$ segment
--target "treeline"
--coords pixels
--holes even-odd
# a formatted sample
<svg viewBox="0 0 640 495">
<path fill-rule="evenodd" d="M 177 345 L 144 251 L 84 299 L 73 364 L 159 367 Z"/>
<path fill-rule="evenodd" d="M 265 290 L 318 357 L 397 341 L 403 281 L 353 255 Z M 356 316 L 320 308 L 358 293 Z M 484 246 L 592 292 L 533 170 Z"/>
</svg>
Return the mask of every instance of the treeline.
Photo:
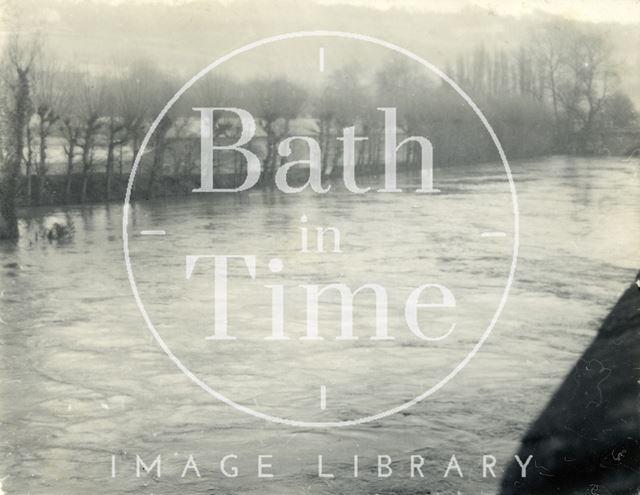
<svg viewBox="0 0 640 495">
<path fill-rule="evenodd" d="M 612 58 L 612 48 L 603 32 L 589 25 L 575 24 L 565 21 L 552 21 L 538 27 L 533 31 L 530 41 L 512 52 L 502 49 L 491 51 L 482 46 L 477 47 L 472 53 L 460 55 L 454 65 L 449 64 L 448 71 L 464 87 L 491 107 L 498 100 L 503 101 L 507 98 L 520 98 L 551 113 L 554 139 L 554 152 L 585 154 L 597 152 L 600 144 L 598 133 L 606 128 L 620 128 L 638 125 L 637 114 L 632 101 L 620 88 L 619 74 Z M 528 120 L 528 113 L 521 116 Z"/>
<path fill-rule="evenodd" d="M 286 161 L 277 152 L 280 142 L 293 133 L 313 135 L 321 144 L 323 173 L 330 176 L 341 164 L 339 137 L 345 127 L 356 126 L 357 135 L 369 138 L 358 143 L 355 168 L 359 174 L 376 173 L 382 164 L 384 119 L 379 107 L 396 107 L 400 134 L 426 136 L 432 141 L 437 165 L 496 160 L 498 155 L 485 127 L 453 89 L 413 62 L 394 56 L 374 70 L 352 64 L 326 75 L 322 87 L 310 88 L 283 77 L 263 77 L 241 82 L 212 72 L 198 81 L 167 113 L 151 135 L 136 183 L 135 198 L 188 192 L 198 184 L 199 141 L 193 133 L 196 106 L 230 106 L 248 109 L 258 123 L 260 136 L 250 143 L 262 160 L 261 184 L 270 184 L 277 168 Z M 41 41 L 12 38 L 8 43 L 0 68 L 1 116 L 0 238 L 17 235 L 16 210 L 17 205 L 82 203 L 122 198 L 127 175 L 150 125 L 181 84 L 181 79 L 145 60 L 101 74 L 64 69 L 44 50 Z M 527 44 L 514 51 L 489 50 L 482 46 L 453 60 L 444 71 L 472 96 L 487 117 L 511 159 L 555 152 L 597 152 L 597 131 L 604 127 L 633 125 L 636 116 L 629 98 L 620 92 L 606 39 L 596 31 L 572 25 L 552 23 L 540 27 Z M 239 182 L 245 171 L 239 153 L 218 153 L 215 181 L 221 184 Z M 216 111 L 213 140 L 230 143 L 240 135 L 238 121 Z M 400 159 L 404 167 L 418 167 L 420 156 L 416 143 L 404 145 Z"/>
</svg>

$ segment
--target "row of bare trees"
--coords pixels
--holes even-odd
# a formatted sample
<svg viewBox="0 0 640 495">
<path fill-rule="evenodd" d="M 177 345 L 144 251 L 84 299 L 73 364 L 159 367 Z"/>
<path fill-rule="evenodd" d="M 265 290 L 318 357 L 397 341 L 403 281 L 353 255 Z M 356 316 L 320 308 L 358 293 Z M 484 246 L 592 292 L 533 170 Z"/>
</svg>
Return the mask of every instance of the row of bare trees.
<svg viewBox="0 0 640 495">
<path fill-rule="evenodd" d="M 449 68 L 450 73 L 455 75 L 456 80 L 475 94 L 490 98 L 503 98 L 508 95 L 531 99 L 550 108 L 553 115 L 557 151 L 573 151 L 581 154 L 594 149 L 596 132 L 600 127 L 621 127 L 635 125 L 637 117 L 633 104 L 627 95 L 621 91 L 618 70 L 612 56 L 612 48 L 605 34 L 591 26 L 556 20 L 536 27 L 532 33 L 530 42 L 522 45 L 513 53 L 503 50 L 488 51 L 482 45 L 470 54 L 459 56 L 454 70 Z"/>
<path fill-rule="evenodd" d="M 12 38 L 4 55 L 0 72 L 2 174 L 0 178 L 0 237 L 13 237 L 18 232 L 15 211 L 17 204 L 66 203 L 113 199 L 116 191 L 121 197 L 123 181 L 150 125 L 177 89 L 179 78 L 144 60 L 106 72 L 92 73 L 66 69 L 35 40 Z M 476 118 L 452 89 L 409 61 L 393 57 L 372 73 L 354 63 L 330 73 L 320 88 L 309 88 L 281 76 L 257 78 L 243 83 L 221 75 L 210 74 L 200 80 L 160 120 L 148 144 L 140 181 L 143 195 L 150 198 L 165 179 L 182 177 L 191 180 L 198 160 L 198 140 L 193 138 L 194 106 L 233 106 L 250 110 L 264 136 L 262 183 L 269 183 L 284 159 L 277 153 L 278 145 L 291 134 L 291 122 L 302 117 L 308 124 L 306 132 L 315 134 L 322 147 L 322 168 L 329 175 L 340 158 L 339 137 L 344 127 L 355 126 L 369 140 L 358 142 L 357 166 L 360 171 L 375 170 L 381 159 L 383 120 L 379 107 L 396 107 L 400 133 L 427 136 L 433 141 L 437 161 L 457 162 L 495 159 L 495 151 Z M 529 43 L 515 51 L 476 49 L 460 56 L 448 73 L 478 102 L 512 157 L 550 152 L 553 143 L 556 151 L 587 151 L 599 125 L 629 125 L 635 118 L 632 104 L 619 88 L 610 48 L 601 33 L 580 26 L 554 23 L 538 27 Z M 214 139 L 231 141 L 239 135 L 238 124 L 219 112 L 215 112 Z M 419 162 L 419 148 L 406 146 L 404 161 L 411 165 Z M 243 175 L 242 160 L 233 152 L 234 174 Z M 221 157 L 217 155 L 219 174 L 229 173 Z"/>
</svg>

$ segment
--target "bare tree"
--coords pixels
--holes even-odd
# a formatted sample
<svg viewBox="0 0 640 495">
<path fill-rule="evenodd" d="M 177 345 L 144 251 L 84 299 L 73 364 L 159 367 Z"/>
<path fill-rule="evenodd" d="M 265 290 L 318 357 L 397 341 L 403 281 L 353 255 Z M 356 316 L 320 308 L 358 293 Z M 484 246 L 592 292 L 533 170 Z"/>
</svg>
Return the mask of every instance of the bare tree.
<svg viewBox="0 0 640 495">
<path fill-rule="evenodd" d="M 58 122 L 58 129 L 64 141 L 63 150 L 66 158 L 65 177 L 65 185 L 64 200 L 68 205 L 72 200 L 72 182 L 74 171 L 76 157 L 80 152 L 80 141 L 82 129 L 82 125 L 80 117 L 80 109 L 77 103 L 78 95 L 81 93 L 84 75 L 75 71 L 65 69 L 59 72 L 60 84 L 67 89 L 64 93 L 65 97 L 60 101 L 60 118 Z"/>
<path fill-rule="evenodd" d="M 589 30 L 577 32 L 574 38 L 567 48 L 566 75 L 563 81 L 559 86 L 558 97 L 570 121 L 576 126 L 577 146 L 577 152 L 585 152 L 593 139 L 593 132 L 607 100 L 615 88 L 617 77 L 611 63 L 611 51 L 610 47 L 601 33 Z"/>
<path fill-rule="evenodd" d="M 549 90 L 556 126 L 557 127 L 560 121 L 558 94 L 562 68 L 567 59 L 567 32 L 570 28 L 565 22 L 553 21 L 542 25 L 533 33 L 531 46 L 533 47 L 535 57 L 539 60 L 540 66 L 544 72 L 544 80 L 546 88 Z"/>
<path fill-rule="evenodd" d="M 343 128 L 356 125 L 359 121 L 364 123 L 368 108 L 366 98 L 367 92 L 362 79 L 363 69 L 357 64 L 342 67 L 331 73 L 327 83 L 314 103 L 314 111 L 318 117 L 319 139 L 324 151 L 322 158 L 322 166 L 324 174 L 330 174 L 340 157 L 338 154 L 342 152 L 342 147 L 337 147 L 335 138 L 341 136 Z M 333 154 L 333 160 L 329 162 L 332 147 L 337 148 L 338 152 Z M 365 125 L 369 124 L 368 118 Z"/>
<path fill-rule="evenodd" d="M 417 68 L 412 64 L 401 58 L 393 57 L 376 74 L 375 80 L 376 86 L 376 102 L 382 107 L 393 107 L 397 109 L 398 128 L 408 135 L 414 135 L 421 128 L 425 128 L 425 121 L 428 121 L 428 101 L 426 96 L 435 86 L 423 70 Z M 407 145 L 406 162 L 411 165 L 417 165 L 420 154 L 419 143 L 412 142 Z"/>
<path fill-rule="evenodd" d="M 78 116 L 81 127 L 80 138 L 78 141 L 78 145 L 81 151 L 82 179 L 80 198 L 81 203 L 86 202 L 89 176 L 93 169 L 94 163 L 94 155 L 100 130 L 102 126 L 101 118 L 105 110 L 104 86 L 95 79 L 86 75 L 81 82 L 77 105 L 78 105 Z"/>
<path fill-rule="evenodd" d="M 79 145 L 82 128 L 78 116 L 71 113 L 67 113 L 62 118 L 60 124 L 62 134 L 66 142 L 64 146 L 64 151 L 66 158 L 65 181 L 65 203 L 71 203 L 72 184 L 72 180 L 74 169 L 75 159 L 79 149 Z"/>
<path fill-rule="evenodd" d="M 143 119 L 141 105 L 136 105 L 136 95 L 129 96 L 125 93 L 129 88 L 118 78 L 103 79 L 105 106 L 105 114 L 103 118 L 104 124 L 102 128 L 104 135 L 106 150 L 105 173 L 105 200 L 110 201 L 111 197 L 116 148 L 125 144 L 133 134 L 137 132 Z"/>
<path fill-rule="evenodd" d="M 280 130 L 279 140 L 283 140 L 290 136 L 290 124 L 292 120 L 302 115 L 302 110 L 306 100 L 307 96 L 306 90 L 297 84 L 288 82 L 286 83 L 287 96 L 281 103 L 280 112 L 282 123 Z M 280 163 L 276 164 L 277 168 L 286 161 L 286 157 L 280 157 Z"/>
<path fill-rule="evenodd" d="M 31 111 L 31 90 L 30 77 L 35 59 L 41 47 L 39 39 L 34 39 L 23 43 L 17 36 L 13 36 L 9 41 L 6 49 L 3 72 L 4 99 L 2 107 L 2 112 L 4 132 L 2 172 L 0 178 L 0 239 L 18 238 L 18 229 L 16 204 L 26 131 Z"/>
<path fill-rule="evenodd" d="M 157 177 L 163 173 L 165 162 L 165 156 L 168 149 L 169 139 L 169 132 L 175 123 L 177 116 L 177 109 L 174 105 L 164 116 L 158 124 L 151 139 L 151 148 L 147 150 L 152 153 L 152 158 L 149 167 L 148 179 L 145 194 L 147 199 L 153 197 Z M 173 96 L 175 84 L 167 75 L 152 67 L 150 72 L 146 77 L 146 85 L 153 85 L 153 89 L 149 92 L 150 96 L 148 106 L 150 117 L 154 120 L 166 104 L 169 99 Z"/>
<path fill-rule="evenodd" d="M 306 98 L 306 93 L 303 88 L 283 77 L 264 79 L 257 79 L 250 82 L 247 87 L 248 105 L 252 114 L 256 116 L 260 125 L 267 135 L 267 151 L 262 174 L 263 182 L 270 179 L 274 176 L 276 164 L 276 152 L 279 141 L 287 135 L 290 120 L 299 115 Z"/>
<path fill-rule="evenodd" d="M 38 159 L 36 163 L 36 173 L 38 177 L 37 186 L 35 197 L 38 204 L 41 200 L 43 187 L 48 170 L 47 155 L 48 141 L 61 117 L 61 112 L 66 98 L 68 86 L 61 82 L 61 72 L 58 65 L 50 58 L 46 61 L 41 62 L 34 74 L 33 103 L 35 114 L 36 135 L 38 140 Z"/>
<path fill-rule="evenodd" d="M 230 107 L 237 106 L 238 98 L 238 83 L 226 76 L 213 73 L 209 73 L 198 81 L 189 95 L 188 100 L 191 103 L 186 106 L 190 109 L 196 107 Z M 238 127 L 234 125 L 234 120 L 229 118 L 221 112 L 214 112 L 212 125 L 213 129 L 213 140 L 235 135 L 235 131 L 239 131 Z M 215 173 L 221 169 L 222 165 L 221 153 L 214 153 L 214 185 L 216 181 Z M 188 145 L 184 151 L 191 157 L 193 152 Z"/>
<path fill-rule="evenodd" d="M 123 165 L 122 148 L 125 143 L 129 143 L 132 153 L 130 169 L 140 148 L 148 120 L 152 117 L 149 112 L 149 101 L 146 88 L 148 74 L 152 74 L 154 70 L 146 61 L 139 60 L 127 68 L 126 73 L 120 77 L 120 87 L 119 94 L 121 101 L 121 113 L 127 138 L 119 145 L 120 151 L 120 161 L 119 174 L 121 181 L 123 174 Z"/>
</svg>

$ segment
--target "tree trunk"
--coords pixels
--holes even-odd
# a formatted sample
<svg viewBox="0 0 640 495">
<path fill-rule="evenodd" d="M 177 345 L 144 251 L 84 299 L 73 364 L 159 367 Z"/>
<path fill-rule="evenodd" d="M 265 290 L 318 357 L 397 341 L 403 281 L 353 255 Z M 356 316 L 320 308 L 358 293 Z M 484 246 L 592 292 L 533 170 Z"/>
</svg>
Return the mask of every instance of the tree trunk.
<svg viewBox="0 0 640 495">
<path fill-rule="evenodd" d="M 123 177 L 123 144 L 122 141 L 119 145 L 119 178 L 121 184 Z"/>
<path fill-rule="evenodd" d="M 263 179 L 263 185 L 270 185 L 272 182 L 272 163 L 274 160 L 274 144 L 275 138 L 273 135 L 273 131 L 271 128 L 271 123 L 267 123 L 266 127 L 267 135 L 267 154 L 264 161 L 263 171 L 262 175 Z"/>
<path fill-rule="evenodd" d="M 27 123 L 26 132 L 27 151 L 26 170 L 26 204 L 30 206 L 32 199 L 32 173 L 33 159 L 32 140 L 32 136 L 31 129 Z"/>
<path fill-rule="evenodd" d="M 155 134 L 155 146 L 153 160 L 149 176 L 149 180 L 147 184 L 146 199 L 151 199 L 153 193 L 153 189 L 158 170 L 163 168 L 164 162 L 164 158 L 166 146 L 166 135 L 172 125 L 171 120 L 165 118 L 157 128 Z"/>
<path fill-rule="evenodd" d="M 0 239 L 15 239 L 19 236 L 18 227 L 16 201 L 24 141 L 24 133 L 28 122 L 29 114 L 30 94 L 28 76 L 28 68 L 24 69 L 16 67 L 18 82 L 16 93 L 11 97 L 15 102 L 15 108 L 9 126 L 8 147 L 10 151 L 5 157 L 0 180 Z"/>
<path fill-rule="evenodd" d="M 18 238 L 18 227 L 16 207 L 15 197 L 16 181 L 12 178 L 10 169 L 14 168 L 14 165 L 5 163 L 5 176 L 0 182 L 0 240 L 13 239 Z M 9 158 L 9 160 L 15 160 L 15 158 Z"/>
<path fill-rule="evenodd" d="M 86 170 L 83 170 L 82 179 L 82 184 L 80 200 L 81 204 L 86 202 L 87 192 L 88 178 L 88 174 Z"/>
<path fill-rule="evenodd" d="M 90 167 L 89 155 L 90 153 L 89 148 L 90 144 L 87 144 L 87 139 L 85 139 L 85 143 L 82 147 L 83 150 L 82 155 L 82 182 L 80 200 L 81 203 L 85 203 L 87 195 L 88 174 Z"/>
<path fill-rule="evenodd" d="M 85 203 L 87 198 L 88 174 L 92 167 L 93 153 L 94 138 L 92 132 L 93 121 L 88 124 L 84 134 L 84 140 L 81 146 L 82 152 L 82 183 L 80 199 L 80 203 Z"/>
<path fill-rule="evenodd" d="M 73 167 L 73 161 L 75 150 L 75 142 L 71 141 L 69 144 L 69 148 L 67 158 L 66 184 L 65 191 L 65 200 L 66 204 L 70 204 L 71 194 L 71 186 Z"/>
<path fill-rule="evenodd" d="M 112 177 L 113 173 L 114 149 L 116 144 L 111 140 L 108 145 L 107 153 L 106 168 L 106 185 L 105 198 L 108 203 L 111 199 Z"/>
<path fill-rule="evenodd" d="M 69 205 L 71 198 L 71 188 L 72 174 L 68 171 L 66 175 L 65 196 L 65 203 Z"/>
<path fill-rule="evenodd" d="M 48 130 L 45 126 L 42 116 L 40 119 L 39 132 L 39 165 L 37 171 L 38 175 L 38 179 L 36 191 L 36 203 L 41 204 L 42 193 L 46 172 L 47 147 L 46 143 Z"/>
<path fill-rule="evenodd" d="M 153 187 L 154 187 L 158 169 L 161 168 L 164 160 L 164 147 L 163 138 L 159 138 L 159 141 L 154 152 L 154 156 L 152 166 L 150 171 L 149 178 L 147 185 L 146 198 L 147 200 L 153 198 Z"/>
<path fill-rule="evenodd" d="M 321 157 L 321 167 L 323 175 L 327 174 L 329 170 L 329 165 L 328 161 L 329 155 L 331 151 L 331 123 L 328 119 L 323 123 L 321 123 L 321 145 L 324 151 Z"/>
<path fill-rule="evenodd" d="M 21 154 L 16 152 L 22 147 L 15 146 L 15 149 L 10 151 L 5 157 L 0 180 L 0 240 L 15 239 L 18 237 L 18 226 L 16 200 L 20 170 Z M 22 138 L 22 131 L 16 132 L 16 137 Z"/>
</svg>

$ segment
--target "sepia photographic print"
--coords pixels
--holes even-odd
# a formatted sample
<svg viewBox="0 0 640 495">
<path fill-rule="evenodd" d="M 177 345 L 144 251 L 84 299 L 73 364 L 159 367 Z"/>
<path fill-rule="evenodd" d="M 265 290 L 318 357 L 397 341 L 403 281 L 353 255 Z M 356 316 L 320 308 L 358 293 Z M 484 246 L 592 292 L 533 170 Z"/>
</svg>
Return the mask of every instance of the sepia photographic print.
<svg viewBox="0 0 640 495">
<path fill-rule="evenodd" d="M 639 495 L 640 483 L 640 0 L 0 0 L 0 495 L 299 495 Z"/>
</svg>

